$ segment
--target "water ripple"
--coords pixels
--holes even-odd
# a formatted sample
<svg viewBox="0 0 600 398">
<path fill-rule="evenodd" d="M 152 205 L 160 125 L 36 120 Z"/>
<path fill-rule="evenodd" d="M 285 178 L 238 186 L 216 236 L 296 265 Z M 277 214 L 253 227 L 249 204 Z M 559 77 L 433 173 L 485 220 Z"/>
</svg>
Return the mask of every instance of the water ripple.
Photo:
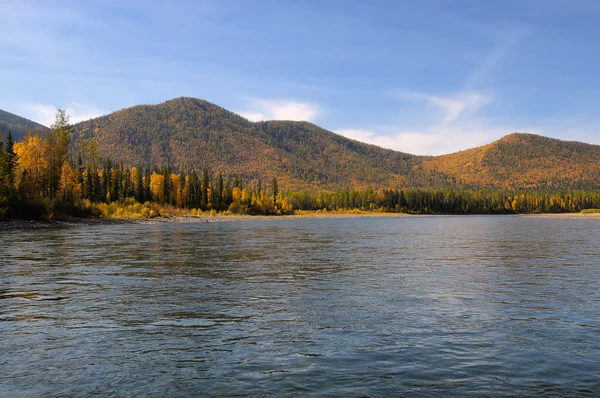
<svg viewBox="0 0 600 398">
<path fill-rule="evenodd" d="M 303 220 L 258 220 L 240 223 L 82 226 L 34 231 L 0 231 L 0 374 L 0 392 L 7 395 L 48 396 L 130 395 L 157 396 L 174 395 L 261 396 L 265 395 L 360 396 L 416 395 L 421 396 L 596 396 L 600 395 L 600 262 L 600 224 L 573 220 L 525 219 L 514 217 L 424 217 L 410 218 Z"/>
</svg>

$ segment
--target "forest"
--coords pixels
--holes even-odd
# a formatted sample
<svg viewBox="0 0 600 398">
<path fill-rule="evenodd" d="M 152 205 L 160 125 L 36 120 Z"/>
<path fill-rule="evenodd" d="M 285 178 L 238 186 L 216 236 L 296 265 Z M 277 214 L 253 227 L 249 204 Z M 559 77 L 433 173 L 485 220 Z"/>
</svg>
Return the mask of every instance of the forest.
<svg viewBox="0 0 600 398">
<path fill-rule="evenodd" d="M 485 145 L 441 156 L 419 156 L 383 148 L 350 139 L 311 123 L 285 120 L 252 122 L 222 107 L 197 98 L 178 98 L 154 105 L 140 105 L 123 109 L 104 116 L 74 124 L 71 145 L 74 154 L 89 138 L 94 138 L 100 155 L 118 164 L 147 168 L 170 166 L 176 172 L 209 169 L 250 182 L 261 178 L 266 182 L 276 177 L 281 187 L 298 191 L 336 191 L 352 188 L 358 189 L 381 188 L 481 190 L 516 192 L 530 191 L 565 192 L 576 190 L 594 191 L 600 189 L 600 146 L 522 133 L 514 133 Z"/>
<path fill-rule="evenodd" d="M 416 214 L 491 214 L 579 212 L 583 210 L 600 208 L 600 192 L 577 190 L 551 192 L 531 190 L 524 191 L 472 190 L 451 188 L 437 189 L 420 189 L 401 187 L 356 188 L 350 187 L 333 191 L 315 190 L 294 191 L 289 189 L 280 189 L 277 176 L 265 181 L 261 179 L 245 180 L 238 176 L 224 175 L 222 171 L 206 167 L 201 170 L 175 171 L 170 166 L 132 167 L 116 163 L 99 155 L 98 146 L 93 137 L 82 140 L 76 148 L 71 145 L 72 127 L 64 111 L 59 110 L 49 133 L 41 134 L 30 133 L 15 143 L 10 131 L 0 142 L 0 219 L 54 219 L 66 216 L 147 218 L 159 216 L 215 214 L 266 215 L 284 215 L 307 211 L 365 212 L 392 212 Z"/>
</svg>

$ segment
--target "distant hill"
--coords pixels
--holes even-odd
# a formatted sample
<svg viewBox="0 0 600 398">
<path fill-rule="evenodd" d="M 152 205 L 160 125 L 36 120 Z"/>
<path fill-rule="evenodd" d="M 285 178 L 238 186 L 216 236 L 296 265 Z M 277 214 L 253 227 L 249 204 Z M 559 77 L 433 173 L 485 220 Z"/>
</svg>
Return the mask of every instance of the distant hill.
<svg viewBox="0 0 600 398">
<path fill-rule="evenodd" d="M 345 138 L 307 122 L 275 121 L 253 123 L 238 115 L 206 101 L 192 98 L 179 98 L 156 105 L 142 105 L 124 109 L 102 117 L 79 123 L 74 126 L 73 148 L 79 148 L 83 139 L 95 137 L 101 156 L 126 165 L 151 168 L 169 165 L 177 172 L 208 167 L 215 171 L 249 180 L 278 178 L 281 189 L 322 189 L 333 190 L 346 187 L 363 188 L 436 188 L 503 189 L 512 190 L 531 189 L 552 191 L 576 189 L 600 189 L 600 146 L 553 139 L 531 134 L 511 134 L 488 145 L 442 156 L 417 156 L 381 148 Z M 0 110 L 0 134 L 11 128 L 18 140 L 29 129 L 48 131 L 46 127 Z"/>
<path fill-rule="evenodd" d="M 445 177 L 457 185 L 477 188 L 528 189 L 542 189 L 551 191 L 575 189 L 600 189 L 600 146 L 576 142 L 554 139 L 532 134 L 513 133 L 488 145 L 460 152 L 423 160 L 421 166 L 426 174 L 433 175 L 443 173 Z"/>
<path fill-rule="evenodd" d="M 49 131 L 49 128 L 37 123 L 5 111 L 0 110 L 0 137 L 5 137 L 10 129 L 15 140 L 19 140 L 26 135 L 28 131 L 39 132 L 45 132 Z"/>
</svg>

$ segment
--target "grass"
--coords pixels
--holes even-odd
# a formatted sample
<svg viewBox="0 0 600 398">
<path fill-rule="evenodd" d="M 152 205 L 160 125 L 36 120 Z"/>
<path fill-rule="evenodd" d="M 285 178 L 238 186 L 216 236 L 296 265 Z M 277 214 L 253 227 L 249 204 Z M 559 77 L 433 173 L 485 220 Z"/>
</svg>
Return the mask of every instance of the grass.
<svg viewBox="0 0 600 398">
<path fill-rule="evenodd" d="M 149 202 L 141 203 L 129 199 L 122 203 L 114 202 L 109 204 L 103 203 L 92 203 L 84 200 L 83 207 L 95 209 L 94 213 L 103 218 L 124 219 L 147 219 L 157 217 L 199 216 L 207 216 L 213 214 L 195 209 L 182 209 L 169 205 L 163 205 Z"/>
<path fill-rule="evenodd" d="M 585 209 L 581 211 L 581 214 L 595 214 L 600 213 L 600 209 Z"/>
</svg>

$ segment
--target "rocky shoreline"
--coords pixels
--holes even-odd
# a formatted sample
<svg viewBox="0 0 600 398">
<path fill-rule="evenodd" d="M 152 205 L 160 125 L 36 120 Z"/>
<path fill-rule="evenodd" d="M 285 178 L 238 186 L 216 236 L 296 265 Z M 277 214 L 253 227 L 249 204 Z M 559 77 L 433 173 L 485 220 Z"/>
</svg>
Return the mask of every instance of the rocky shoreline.
<svg viewBox="0 0 600 398">
<path fill-rule="evenodd" d="M 315 219 L 330 218 L 377 218 L 400 217 L 428 217 L 432 215 L 417 215 L 397 213 L 368 213 L 354 214 L 332 213 L 312 213 L 312 214 L 278 216 L 238 216 L 234 215 L 222 216 L 189 216 L 163 217 L 136 219 L 114 219 L 69 217 L 58 220 L 47 221 L 29 220 L 20 220 L 0 221 L 0 230 L 11 229 L 31 229 L 52 228 L 69 227 L 87 225 L 140 225 L 177 224 L 213 222 L 233 222 L 263 220 Z M 587 214 L 575 213 L 569 213 L 549 214 L 521 214 L 517 216 L 524 218 L 541 219 L 580 220 L 600 220 L 600 213 Z M 438 217 L 447 215 L 433 215 Z M 472 215 L 476 216 L 487 216 L 485 215 Z"/>
</svg>

